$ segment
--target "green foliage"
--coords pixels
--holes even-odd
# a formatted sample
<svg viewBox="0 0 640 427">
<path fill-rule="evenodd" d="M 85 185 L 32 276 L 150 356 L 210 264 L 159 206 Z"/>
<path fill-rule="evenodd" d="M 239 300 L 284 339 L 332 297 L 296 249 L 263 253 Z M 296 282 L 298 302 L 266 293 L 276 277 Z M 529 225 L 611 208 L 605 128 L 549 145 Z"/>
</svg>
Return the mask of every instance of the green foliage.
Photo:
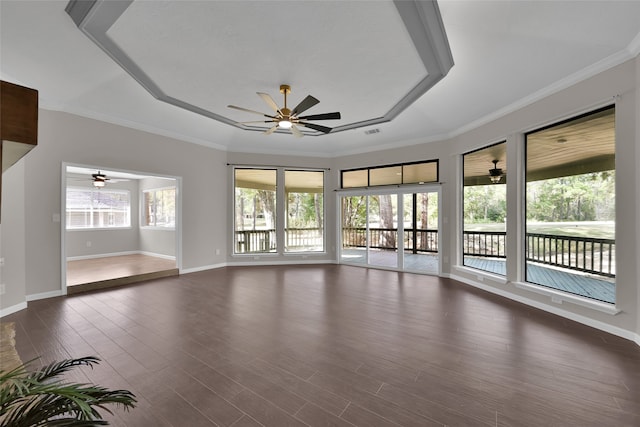
<svg viewBox="0 0 640 427">
<path fill-rule="evenodd" d="M 611 172 L 598 172 L 557 178 L 527 183 L 527 220 L 548 222 L 571 221 L 598 221 L 615 219 L 615 174 Z"/>
<path fill-rule="evenodd" d="M 70 359 L 52 363 L 34 372 L 27 371 L 28 363 L 20 366 L 11 371 L 0 371 L 0 427 L 71 426 L 87 426 L 108 425 L 97 409 L 112 413 L 107 406 L 114 404 L 128 410 L 135 407 L 136 398 L 129 390 L 110 390 L 96 385 L 68 383 L 56 378 L 78 366 L 92 366 L 99 363 L 99 359 L 95 357 L 85 357 L 77 359 Z"/>
<path fill-rule="evenodd" d="M 343 227 L 348 228 L 361 228 L 366 227 L 366 220 L 367 216 L 366 205 L 366 196 L 350 196 L 342 198 L 342 215 Z"/>
<path fill-rule="evenodd" d="M 291 192 L 287 194 L 288 217 L 287 222 L 287 228 L 322 228 L 323 222 L 323 197 L 321 193 L 295 193 Z"/>
<path fill-rule="evenodd" d="M 506 216 L 506 184 L 496 184 L 498 185 L 464 186 L 464 220 L 465 224 L 483 223 L 504 223 Z"/>
</svg>

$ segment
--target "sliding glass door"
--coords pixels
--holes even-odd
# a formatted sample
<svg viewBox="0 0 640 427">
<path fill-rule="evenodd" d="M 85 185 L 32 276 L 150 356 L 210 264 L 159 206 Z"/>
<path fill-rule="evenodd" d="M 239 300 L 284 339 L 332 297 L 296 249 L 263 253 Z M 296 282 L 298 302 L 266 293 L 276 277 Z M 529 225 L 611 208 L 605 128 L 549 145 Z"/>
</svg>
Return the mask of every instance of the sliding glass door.
<svg viewBox="0 0 640 427">
<path fill-rule="evenodd" d="M 432 274 L 439 274 L 440 268 L 438 242 L 439 244 L 439 188 L 435 187 L 432 191 L 414 191 L 408 188 L 391 191 L 355 190 L 339 196 L 341 227 L 339 235 L 340 239 L 340 262 L 345 264 L 364 265 L 382 268 Z"/>
</svg>

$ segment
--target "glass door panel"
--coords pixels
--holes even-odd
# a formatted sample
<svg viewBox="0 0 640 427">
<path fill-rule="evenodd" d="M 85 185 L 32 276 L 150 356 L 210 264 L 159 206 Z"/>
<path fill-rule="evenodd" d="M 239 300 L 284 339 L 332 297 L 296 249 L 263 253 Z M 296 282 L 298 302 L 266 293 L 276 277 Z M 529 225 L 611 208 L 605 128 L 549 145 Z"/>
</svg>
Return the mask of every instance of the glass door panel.
<svg viewBox="0 0 640 427">
<path fill-rule="evenodd" d="M 403 194 L 403 212 L 404 228 L 403 239 L 404 243 L 403 260 L 404 270 L 434 274 L 439 274 L 438 221 L 438 192 L 428 192 L 424 193 Z"/>
<path fill-rule="evenodd" d="M 348 263 L 363 264 L 367 264 L 367 216 L 368 212 L 367 203 L 367 196 L 363 195 L 341 197 L 341 253 L 340 251 L 341 262 Z"/>
<path fill-rule="evenodd" d="M 368 224 L 369 231 L 368 252 L 368 264 L 378 266 L 394 268 L 398 267 L 398 254 L 397 202 L 398 198 L 397 194 L 369 195 Z"/>
</svg>

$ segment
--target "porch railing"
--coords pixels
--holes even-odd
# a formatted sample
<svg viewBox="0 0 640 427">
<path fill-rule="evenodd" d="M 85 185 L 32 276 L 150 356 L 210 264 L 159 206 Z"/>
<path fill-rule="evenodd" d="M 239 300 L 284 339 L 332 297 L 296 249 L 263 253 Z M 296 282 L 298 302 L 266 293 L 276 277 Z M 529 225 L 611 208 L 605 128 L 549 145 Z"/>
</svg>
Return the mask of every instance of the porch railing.
<svg viewBox="0 0 640 427">
<path fill-rule="evenodd" d="M 236 231 L 236 253 L 275 252 L 277 248 L 276 241 L 276 229 L 267 229 L 265 230 L 244 230 Z M 323 230 L 320 228 L 289 228 L 285 230 L 286 247 L 290 249 L 293 248 L 323 248 Z"/>
<path fill-rule="evenodd" d="M 564 236 L 535 233 L 527 233 L 525 253 L 527 261 L 535 262 L 608 277 L 615 277 L 615 240 L 595 238 Z M 463 236 L 463 256 L 478 256 L 490 258 L 506 258 L 506 232 L 464 231 Z M 276 252 L 276 236 L 274 228 L 269 230 L 252 230 L 236 231 L 236 253 L 265 252 Z M 433 229 L 404 229 L 404 250 L 416 253 L 438 253 L 438 231 Z M 322 230 L 317 228 L 305 229 L 291 229 L 284 230 L 288 247 L 318 247 L 322 245 Z M 370 228 L 370 248 L 396 250 L 397 228 Z M 344 248 L 363 248 L 367 247 L 366 228 L 346 227 L 342 229 L 342 243 Z"/>
<path fill-rule="evenodd" d="M 564 236 L 534 233 L 526 233 L 526 260 L 549 265 L 558 266 L 565 268 L 608 277 L 615 277 L 615 240 L 609 239 L 582 237 Z"/>
</svg>

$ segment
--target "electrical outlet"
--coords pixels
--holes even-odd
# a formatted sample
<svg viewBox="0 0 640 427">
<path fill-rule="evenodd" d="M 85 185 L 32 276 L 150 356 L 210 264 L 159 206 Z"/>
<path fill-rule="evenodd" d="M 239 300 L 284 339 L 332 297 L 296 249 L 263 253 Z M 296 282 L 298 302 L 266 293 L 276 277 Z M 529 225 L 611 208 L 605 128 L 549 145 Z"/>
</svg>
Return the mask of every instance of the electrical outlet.
<svg viewBox="0 0 640 427">
<path fill-rule="evenodd" d="M 3 267 L 5 263 L 5 259 L 4 257 L 0 257 L 0 267 Z"/>
<path fill-rule="evenodd" d="M 88 248 L 92 246 L 92 242 L 90 241 L 86 241 L 86 247 Z"/>
<path fill-rule="evenodd" d="M 477 275 L 477 277 L 478 281 L 482 282 L 484 281 L 484 277 L 479 275 Z"/>
<path fill-rule="evenodd" d="M 3 282 L 3 284 L 0 284 L 0 295 L 4 295 L 6 292 L 6 286 Z"/>
<path fill-rule="evenodd" d="M 552 302 L 558 304 L 562 304 L 562 299 L 558 297 L 552 296 L 551 298 Z"/>
<path fill-rule="evenodd" d="M 220 251 L 221 253 L 220 249 L 216 249 L 215 253 L 216 255 L 220 255 Z"/>
</svg>

